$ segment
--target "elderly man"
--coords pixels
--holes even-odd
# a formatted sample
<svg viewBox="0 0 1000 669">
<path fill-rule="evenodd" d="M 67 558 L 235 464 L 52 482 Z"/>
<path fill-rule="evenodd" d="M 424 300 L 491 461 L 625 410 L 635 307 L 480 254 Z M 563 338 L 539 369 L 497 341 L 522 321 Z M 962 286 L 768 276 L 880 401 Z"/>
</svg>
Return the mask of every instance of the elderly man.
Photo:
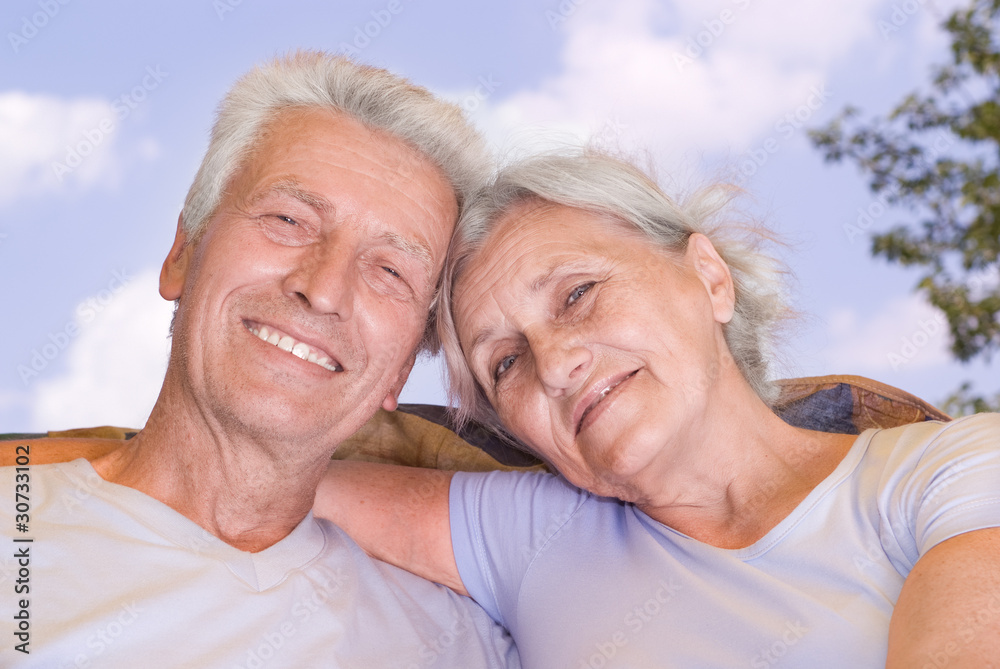
<svg viewBox="0 0 1000 669">
<path fill-rule="evenodd" d="M 95 461 L 2 469 L 3 490 L 22 492 L 23 506 L 5 502 L 0 515 L 20 572 L 0 601 L 4 627 L 0 665 L 40 667 L 502 667 L 518 663 L 507 638 L 470 600 L 369 558 L 336 527 L 311 515 L 314 493 L 334 449 L 382 407 L 392 410 L 422 340 L 453 225 L 466 194 L 482 181 L 487 163 L 480 139 L 455 108 L 386 72 L 315 53 L 303 53 L 254 70 L 236 84 L 222 105 L 208 151 L 185 203 L 173 245 L 161 269 L 160 294 L 177 302 L 170 360 L 162 390 L 145 428 L 125 446 Z"/>
</svg>

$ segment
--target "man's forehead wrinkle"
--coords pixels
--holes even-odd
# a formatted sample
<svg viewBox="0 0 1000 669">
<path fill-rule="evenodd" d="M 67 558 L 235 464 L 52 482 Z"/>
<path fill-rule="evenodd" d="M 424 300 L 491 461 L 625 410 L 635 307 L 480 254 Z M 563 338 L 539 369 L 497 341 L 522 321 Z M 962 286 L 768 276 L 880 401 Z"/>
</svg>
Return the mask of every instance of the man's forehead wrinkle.
<svg viewBox="0 0 1000 669">
<path fill-rule="evenodd" d="M 349 169 L 369 178 L 383 182 L 394 191 L 394 197 L 401 198 L 422 213 L 435 219 L 439 217 L 439 212 L 433 212 L 434 206 L 450 209 L 449 217 L 443 222 L 451 228 L 457 220 L 457 202 L 452 186 L 442 170 L 427 157 L 395 136 L 376 129 L 370 129 L 365 143 L 342 142 L 338 144 L 335 151 L 330 152 L 331 162 L 343 166 L 344 161 L 337 160 L 334 156 L 349 154 L 367 166 L 364 170 L 352 165 Z M 441 194 L 423 179 L 429 172 L 436 176 L 448 187 Z M 406 186 L 419 186 L 419 192 L 411 194 Z M 377 145 L 380 149 L 374 156 L 371 151 L 372 145 Z"/>
<path fill-rule="evenodd" d="M 457 219 L 457 200 L 454 187 L 442 168 L 435 163 L 431 158 L 403 139 L 378 128 L 368 128 L 368 142 L 364 145 L 367 150 L 374 144 L 380 148 L 377 158 L 373 158 L 370 153 L 359 153 L 360 148 L 345 147 L 343 148 L 374 166 L 373 172 L 381 172 L 396 177 L 386 182 L 391 186 L 400 190 L 399 185 L 418 185 L 422 196 L 436 205 L 442 205 L 455 210 L 454 214 L 448 222 L 453 226 Z M 443 194 L 439 194 L 420 178 L 431 172 L 447 185 Z M 413 203 L 422 211 L 430 215 L 430 206 L 425 202 L 420 202 L 406 193 L 405 198 Z"/>
</svg>

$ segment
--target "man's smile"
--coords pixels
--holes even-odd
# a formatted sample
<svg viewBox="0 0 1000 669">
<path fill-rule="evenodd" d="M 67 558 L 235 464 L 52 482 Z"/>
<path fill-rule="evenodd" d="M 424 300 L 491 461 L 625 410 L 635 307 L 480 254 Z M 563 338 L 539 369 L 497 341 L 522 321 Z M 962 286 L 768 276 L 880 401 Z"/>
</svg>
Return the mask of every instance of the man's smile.
<svg viewBox="0 0 1000 669">
<path fill-rule="evenodd" d="M 292 337 L 274 328 L 249 321 L 244 321 L 244 325 L 249 331 L 260 339 L 303 360 L 313 363 L 332 372 L 342 372 L 343 368 L 338 361 L 332 358 L 326 353 L 307 344 L 296 340 Z"/>
</svg>

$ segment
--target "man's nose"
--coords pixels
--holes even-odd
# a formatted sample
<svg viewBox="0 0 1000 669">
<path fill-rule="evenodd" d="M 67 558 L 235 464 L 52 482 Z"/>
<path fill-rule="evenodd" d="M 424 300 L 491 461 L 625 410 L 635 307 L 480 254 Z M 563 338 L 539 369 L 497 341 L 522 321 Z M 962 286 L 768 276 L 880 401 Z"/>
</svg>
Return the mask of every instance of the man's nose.
<svg viewBox="0 0 1000 669">
<path fill-rule="evenodd" d="M 532 345 L 537 375 L 547 395 L 551 397 L 570 395 L 585 381 L 593 361 L 593 354 L 589 348 L 570 334 L 558 334 L 550 332 L 542 335 L 537 345 Z"/>
<path fill-rule="evenodd" d="M 302 254 L 295 269 L 288 274 L 284 286 L 285 292 L 301 301 L 307 308 L 317 313 L 337 316 L 339 320 L 348 320 L 352 317 L 357 278 L 357 270 L 354 251 L 350 244 L 336 236 L 310 245 Z"/>
</svg>

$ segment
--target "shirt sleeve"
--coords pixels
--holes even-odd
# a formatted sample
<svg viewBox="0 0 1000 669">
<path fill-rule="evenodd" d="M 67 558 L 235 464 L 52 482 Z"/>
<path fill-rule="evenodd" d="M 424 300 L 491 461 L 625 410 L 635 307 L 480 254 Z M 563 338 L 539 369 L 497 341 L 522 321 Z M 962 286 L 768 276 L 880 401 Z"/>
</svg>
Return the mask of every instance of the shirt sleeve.
<svg viewBox="0 0 1000 669">
<path fill-rule="evenodd" d="M 517 601 L 524 576 L 537 556 L 573 516 L 590 494 L 571 485 L 562 478 L 539 472 L 498 472 L 480 473 L 456 472 L 450 487 L 450 519 L 453 547 L 460 576 L 467 591 L 495 620 L 509 629 L 515 625 Z"/>
<path fill-rule="evenodd" d="M 911 426 L 902 431 L 890 455 L 881 485 L 885 520 L 902 555 L 904 569 L 911 569 L 918 559 L 937 544 L 965 532 L 1000 526 L 1000 414 L 977 414 L 946 423 L 930 423 Z"/>
</svg>

